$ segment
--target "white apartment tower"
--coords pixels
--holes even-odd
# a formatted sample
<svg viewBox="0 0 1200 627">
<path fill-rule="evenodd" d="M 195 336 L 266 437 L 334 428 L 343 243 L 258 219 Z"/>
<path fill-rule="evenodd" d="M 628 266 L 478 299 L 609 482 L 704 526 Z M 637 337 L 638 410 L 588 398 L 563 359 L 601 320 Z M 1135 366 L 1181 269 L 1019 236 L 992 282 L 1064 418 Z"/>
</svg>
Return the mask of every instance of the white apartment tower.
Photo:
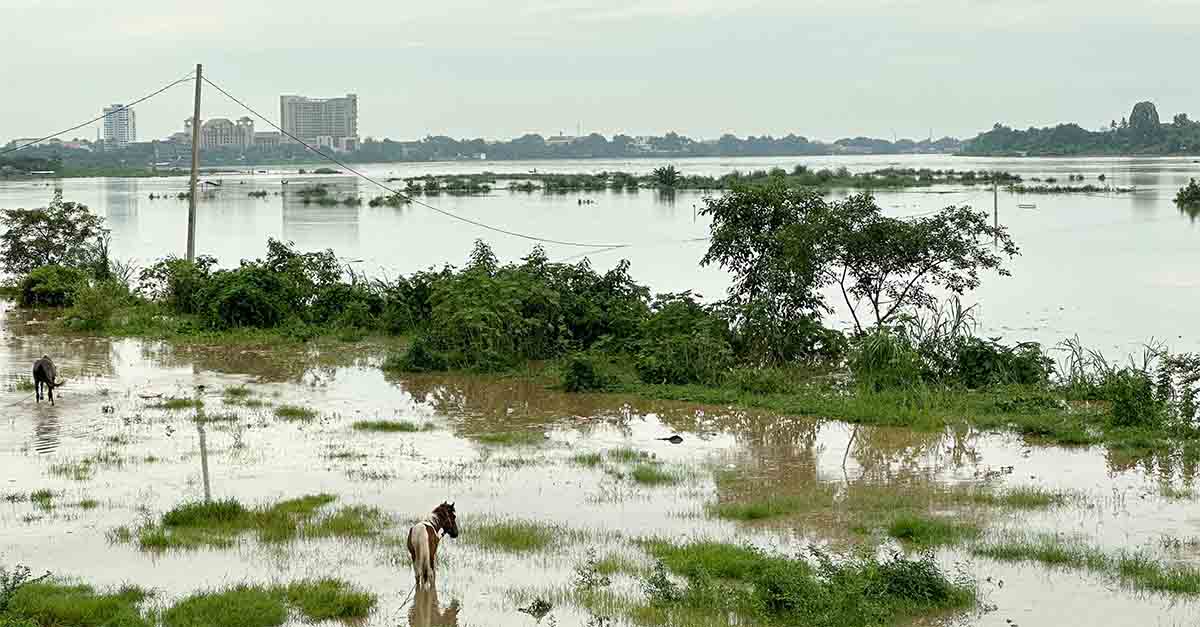
<svg viewBox="0 0 1200 627">
<path fill-rule="evenodd" d="M 104 116 L 103 123 L 103 135 L 106 146 L 110 147 L 123 148 L 136 141 L 136 119 L 134 109 L 126 108 L 121 104 L 114 104 L 103 109 Z"/>
<path fill-rule="evenodd" d="M 356 149 L 358 144 L 357 119 L 357 96 L 349 93 L 346 97 L 322 99 L 288 95 L 280 96 L 281 116 L 281 125 L 286 132 L 309 144 L 345 151 Z M 281 138 L 281 142 L 294 142 L 286 134 Z"/>
</svg>

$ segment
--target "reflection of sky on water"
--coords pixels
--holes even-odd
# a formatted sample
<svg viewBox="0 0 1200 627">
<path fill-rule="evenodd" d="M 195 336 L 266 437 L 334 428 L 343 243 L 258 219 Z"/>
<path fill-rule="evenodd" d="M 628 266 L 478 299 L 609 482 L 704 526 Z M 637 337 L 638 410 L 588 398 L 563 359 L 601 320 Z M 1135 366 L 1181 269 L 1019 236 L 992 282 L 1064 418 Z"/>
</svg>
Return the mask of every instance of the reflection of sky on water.
<svg viewBox="0 0 1200 627">
<path fill-rule="evenodd" d="M 987 277 L 971 300 L 980 302 L 985 333 L 1052 344 L 1077 332 L 1086 343 L 1123 353 L 1151 336 L 1169 339 L 1177 349 L 1200 349 L 1200 338 L 1185 335 L 1193 320 L 1200 318 L 1200 301 L 1172 287 L 1187 282 L 1180 272 L 1200 265 L 1194 220 L 1171 202 L 1178 187 L 1200 169 L 1191 159 L 1001 159 L 936 156 L 681 159 L 674 162 L 685 174 L 713 174 L 806 164 L 812 168 L 845 166 L 857 172 L 891 166 L 959 170 L 1009 170 L 1027 177 L 1053 177 L 1065 185 L 1070 174 L 1082 174 L 1091 185 L 1104 173 L 1108 184 L 1139 187 L 1137 193 L 1122 195 L 1020 196 L 1000 193 L 1000 221 L 1009 228 L 1024 254 L 1012 263 L 1012 278 Z M 526 256 L 534 243 L 456 221 L 416 204 L 401 208 L 367 206 L 370 197 L 385 193 L 374 185 L 345 175 L 311 176 L 268 166 L 268 174 L 204 176 L 222 185 L 199 205 L 198 252 L 216 256 L 225 266 L 263 254 L 268 236 L 291 240 L 304 250 L 331 248 L 362 272 L 393 275 L 448 263 L 461 265 L 475 239 L 488 241 L 504 261 Z M 550 244 L 544 245 L 552 260 L 587 255 L 601 271 L 629 258 L 634 277 L 659 292 L 690 290 L 715 299 L 729 283 L 722 269 L 697 265 L 706 245 L 689 240 L 708 235 L 704 216 L 693 217 L 693 205 L 702 205 L 703 192 L 677 192 L 671 200 L 655 190 L 553 194 L 507 192 L 502 181 L 490 195 L 476 197 L 444 195 L 420 199 L 447 211 L 510 230 L 557 239 L 632 246 L 607 251 Z M 188 185 L 185 177 L 165 179 L 62 180 L 68 200 L 78 200 L 106 213 L 113 231 L 114 256 L 146 262 L 165 255 L 184 253 L 187 203 L 173 198 Z M 578 161 L 394 164 L 360 166 L 377 178 L 484 171 L 517 172 L 647 171 L 664 163 L 638 160 L 588 160 Z M 957 202 L 991 212 L 993 200 L 990 188 L 955 187 L 879 193 L 879 201 L 892 215 L 919 215 Z M 0 183 L 0 207 L 43 206 L 52 191 L 43 182 Z M 300 203 L 299 188 L 319 182 L 327 184 L 337 198 L 358 194 L 364 201 L 360 207 Z M 249 198 L 249 191 L 267 191 L 266 199 Z M 835 320 L 849 322 L 848 312 L 836 312 Z M 1035 203 L 1036 209 L 1018 208 L 1016 204 Z M 150 201 L 150 193 L 170 197 Z"/>
</svg>

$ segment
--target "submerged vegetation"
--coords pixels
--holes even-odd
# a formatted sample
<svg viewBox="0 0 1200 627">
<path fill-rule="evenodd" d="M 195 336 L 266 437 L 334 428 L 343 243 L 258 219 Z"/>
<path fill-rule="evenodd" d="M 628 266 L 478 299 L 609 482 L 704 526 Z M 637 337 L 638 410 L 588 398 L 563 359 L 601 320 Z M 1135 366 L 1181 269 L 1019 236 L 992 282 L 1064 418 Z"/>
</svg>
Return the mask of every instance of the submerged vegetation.
<svg viewBox="0 0 1200 627">
<path fill-rule="evenodd" d="M 121 527 L 111 535 L 119 541 L 135 541 L 144 550 L 193 549 L 205 547 L 228 547 L 234 545 L 242 534 L 254 532 L 259 542 L 270 543 L 288 542 L 300 537 L 327 537 L 360 538 L 374 536 L 388 524 L 379 510 L 350 505 L 321 516 L 320 509 L 336 500 L 332 495 L 318 494 L 250 508 L 233 499 L 183 504 L 163 514 L 158 522 L 150 523 L 133 530 Z"/>
<path fill-rule="evenodd" d="M 506 181 L 508 191 L 556 193 L 609 190 L 634 192 L 640 189 L 654 189 L 666 191 L 691 190 L 713 191 L 779 185 L 799 189 L 853 189 L 876 190 L 924 187 L 942 184 L 970 185 L 996 182 L 1007 185 L 1021 183 L 1021 176 L 1005 172 L 969 171 L 900 168 L 885 168 L 867 172 L 853 173 L 846 169 L 812 169 L 800 164 L 790 171 L 780 168 L 742 172 L 736 171 L 722 176 L 688 175 L 672 165 L 656 168 L 648 174 L 638 175 L 620 171 L 591 174 L 526 173 L 516 174 L 482 173 L 465 175 L 423 176 L 406 179 L 405 194 L 419 194 L 434 195 L 442 193 L 475 194 L 491 192 L 491 187 Z"/>
<path fill-rule="evenodd" d="M 835 557 L 815 548 L 810 551 L 811 561 L 772 555 L 744 546 L 712 542 L 676 543 L 655 540 L 644 542 L 645 549 L 660 562 L 654 572 L 642 581 L 651 608 L 665 612 L 669 625 L 672 612 L 692 610 L 716 613 L 731 613 L 769 623 L 840 627 L 890 624 L 925 613 L 969 608 L 975 601 L 974 582 L 953 579 L 945 574 L 929 554 L 913 560 L 896 554 L 883 558 L 866 552 Z M 681 585 L 667 573 L 682 577 L 687 585 Z"/>
<path fill-rule="evenodd" d="M 268 586 L 241 584 L 222 589 L 197 593 L 173 603 L 159 616 L 141 610 L 140 605 L 153 594 L 145 589 L 129 585 L 110 591 L 99 591 L 85 584 L 43 578 L 26 582 L 0 598 L 0 623 L 6 627 L 152 627 L 159 624 L 165 627 L 275 627 L 286 623 L 290 609 L 309 622 L 334 619 L 341 620 L 365 619 L 376 606 L 376 596 L 341 580 L 333 579 L 303 580 L 284 585 Z"/>
<path fill-rule="evenodd" d="M 1166 564 L 1141 553 L 1108 553 L 1072 538 L 1053 535 L 1022 536 L 1014 535 L 973 546 L 970 551 L 975 555 L 1006 562 L 1037 562 L 1053 568 L 1085 570 L 1113 578 L 1122 585 L 1141 590 L 1193 595 L 1200 595 L 1200 569 L 1182 564 Z"/>
</svg>

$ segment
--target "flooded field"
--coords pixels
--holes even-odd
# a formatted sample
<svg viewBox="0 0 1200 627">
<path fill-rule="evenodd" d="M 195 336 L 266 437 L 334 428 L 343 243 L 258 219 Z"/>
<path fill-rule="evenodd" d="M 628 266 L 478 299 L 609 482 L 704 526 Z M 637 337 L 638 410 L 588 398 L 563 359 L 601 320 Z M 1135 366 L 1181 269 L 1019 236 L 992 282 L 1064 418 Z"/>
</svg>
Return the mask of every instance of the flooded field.
<svg viewBox="0 0 1200 627">
<path fill-rule="evenodd" d="M 626 625 L 629 605 L 642 602 L 640 579 L 652 562 L 644 541 L 718 539 L 794 556 L 812 544 L 839 552 L 873 537 L 898 550 L 916 549 L 854 530 L 898 505 L 978 525 L 980 537 L 935 553 L 946 571 L 967 574 L 978 584 L 981 607 L 934 622 L 987 626 L 1128 625 L 1193 625 L 1200 613 L 1196 597 L 1130 589 L 1117 575 L 990 560 L 976 550 L 1017 533 L 1030 538 L 1044 533 L 1106 553 L 1137 552 L 1169 564 L 1200 565 L 1200 504 L 1194 483 L 1198 460 L 1185 455 L 1151 460 L 1121 457 L 1100 447 L 1067 449 L 1032 445 L 1012 435 L 981 434 L 965 428 L 929 433 L 748 413 L 727 408 L 555 392 L 529 380 L 444 376 L 387 378 L 378 367 L 382 354 L 354 354 L 335 343 L 289 352 L 247 352 L 218 348 L 177 348 L 153 342 L 44 335 L 42 323 L 7 307 L 0 314 L 0 372 L 4 373 L 0 430 L 0 559 L 105 586 L 133 583 L 156 591 L 146 606 L 163 607 L 196 591 L 242 583 L 283 584 L 307 577 L 337 577 L 379 595 L 367 625 Z M 282 539 L 246 533 L 207 538 L 152 535 L 163 511 L 210 496 L 258 506 L 323 494 L 316 517 Z M 415 593 L 403 539 L 408 527 L 443 500 L 456 502 L 462 536 L 442 543 L 437 591 Z M 23 386 L 30 364 L 44 352 L 55 356 L 66 382 L 55 406 L 34 403 Z M 569 592 L 589 554 L 609 565 L 611 594 L 585 608 Z M 761 500 L 805 504 L 788 514 L 748 521 L 722 513 Z M 1049 500 L 1028 507 L 1005 497 L 1026 489 Z M 727 624 L 731 617 L 711 616 L 672 623 Z M 354 518 L 363 525 L 340 533 L 331 520 Z M 657 439 L 679 434 L 679 445 Z"/>
<path fill-rule="evenodd" d="M 1140 351 L 1139 344 L 1154 336 L 1178 350 L 1200 349 L 1200 336 L 1188 333 L 1190 322 L 1200 318 L 1200 300 L 1189 296 L 1199 283 L 1192 269 L 1200 263 L 1196 220 L 1173 205 L 1175 192 L 1200 173 L 1200 164 L 1186 158 L 994 159 L 910 155 L 861 157 L 682 159 L 675 163 L 684 174 L 714 175 L 774 167 L 848 168 L 855 173 L 889 167 L 1011 171 L 1029 179 L 1083 175 L 1087 184 L 1135 187 L 1134 193 L 1019 196 L 1000 191 L 998 219 L 1010 229 L 1023 254 L 1012 263 L 1012 278 L 987 277 L 976 294 L 984 334 L 1051 345 L 1078 333 L 1085 344 L 1117 354 Z M 503 261 L 527 255 L 534 242 L 491 232 L 412 204 L 406 208 L 304 205 L 298 196 L 275 194 L 319 181 L 334 186 L 339 195 L 377 196 L 385 192 L 367 182 L 350 176 L 297 176 L 299 166 L 254 168 L 253 173 L 204 176 L 207 192 L 198 209 L 198 253 L 214 255 L 226 266 L 263 254 L 268 236 L 294 241 L 301 250 L 332 249 L 356 269 L 371 275 L 396 275 L 447 263 L 462 264 L 475 238 L 487 240 Z M 700 268 L 709 224 L 693 211 L 702 204 L 702 192 L 661 194 L 656 191 L 531 194 L 495 189 L 484 196 L 443 195 L 423 199 L 438 208 L 509 230 L 548 238 L 598 244 L 630 244 L 627 248 L 608 251 L 549 244 L 545 248 L 553 261 L 587 256 L 601 270 L 629 258 L 633 277 L 659 291 L 693 290 L 711 300 L 722 296 L 729 280 L 719 268 Z M 186 176 L 160 179 L 71 179 L 58 182 L 0 182 L 0 208 L 45 206 L 55 185 L 62 185 L 66 199 L 82 202 L 108 218 L 115 256 L 145 262 L 184 250 L 187 203 L 173 197 L 187 188 Z M 567 160 L 539 162 L 463 162 L 362 165 L 363 171 L 379 180 L 428 174 L 622 171 L 642 173 L 662 164 L 656 160 Z M 880 205 L 893 215 L 922 215 L 952 204 L 966 204 L 991 213 L 994 199 L 990 188 L 949 185 L 879 194 Z M 268 192 L 265 198 L 248 197 L 250 191 Z"/>
</svg>

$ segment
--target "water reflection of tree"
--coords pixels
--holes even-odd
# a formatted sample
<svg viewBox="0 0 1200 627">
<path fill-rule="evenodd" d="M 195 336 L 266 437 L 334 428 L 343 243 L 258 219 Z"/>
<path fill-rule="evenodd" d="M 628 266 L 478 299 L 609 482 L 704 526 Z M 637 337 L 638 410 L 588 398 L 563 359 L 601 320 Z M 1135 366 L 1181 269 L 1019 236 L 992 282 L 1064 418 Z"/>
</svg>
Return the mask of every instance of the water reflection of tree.
<svg viewBox="0 0 1200 627">
<path fill-rule="evenodd" d="M 1187 442 L 1180 445 L 1144 450 L 1133 450 L 1109 445 L 1105 452 L 1105 459 L 1109 472 L 1113 474 L 1121 474 L 1138 470 L 1167 483 L 1176 479 L 1189 488 L 1194 484 L 1200 464 L 1200 442 Z"/>
<path fill-rule="evenodd" d="M 901 477 L 909 478 L 921 476 L 931 479 L 935 478 L 947 470 L 960 468 L 965 465 L 977 465 L 981 458 L 976 447 L 978 432 L 968 428 L 963 428 L 926 432 L 894 427 L 874 427 L 862 426 L 859 430 L 851 451 L 851 456 L 860 468 L 862 480 L 877 483 L 885 483 Z"/>
</svg>

